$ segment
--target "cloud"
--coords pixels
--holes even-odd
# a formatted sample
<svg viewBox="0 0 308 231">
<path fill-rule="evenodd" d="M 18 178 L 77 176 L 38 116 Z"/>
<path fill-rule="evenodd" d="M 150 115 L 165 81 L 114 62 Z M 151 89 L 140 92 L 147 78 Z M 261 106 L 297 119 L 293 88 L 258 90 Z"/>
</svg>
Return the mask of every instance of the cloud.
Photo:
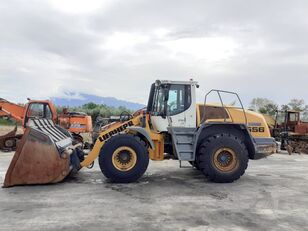
<svg viewBox="0 0 308 231">
<path fill-rule="evenodd" d="M 198 80 L 201 86 L 198 92 L 198 98 L 201 102 L 206 91 L 215 88 L 238 91 L 247 106 L 253 97 L 267 97 L 279 103 L 284 103 L 294 97 L 308 100 L 307 86 L 308 60 L 308 20 L 306 16 L 308 5 L 305 1 L 246 1 L 242 0 L 228 1 L 208 1 L 200 0 L 188 1 L 162 0 L 152 1 L 132 0 L 128 1 L 68 0 L 30 1 L 13 0 L 2 2 L 0 6 L 0 97 L 15 101 L 23 101 L 27 98 L 46 98 L 63 95 L 68 92 L 96 94 L 102 96 L 112 96 L 145 104 L 151 83 L 157 79 L 187 80 L 191 78 Z"/>
<path fill-rule="evenodd" d="M 51 6 L 55 7 L 58 10 L 65 13 L 72 14 L 87 14 L 92 13 L 99 10 L 101 13 L 101 11 L 106 9 L 114 0 L 63 0 L 50 0 Z"/>
</svg>

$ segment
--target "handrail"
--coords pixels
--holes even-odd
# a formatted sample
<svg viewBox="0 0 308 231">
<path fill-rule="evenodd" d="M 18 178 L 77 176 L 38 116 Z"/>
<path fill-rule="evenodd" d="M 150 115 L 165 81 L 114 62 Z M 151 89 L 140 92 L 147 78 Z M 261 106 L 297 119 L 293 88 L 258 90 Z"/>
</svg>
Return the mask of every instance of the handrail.
<svg viewBox="0 0 308 231">
<path fill-rule="evenodd" d="M 213 89 L 206 94 L 205 95 L 204 106 L 204 110 L 203 117 L 201 121 L 201 123 L 205 122 L 206 117 L 205 119 L 206 113 L 205 115 L 206 110 L 206 106 L 207 98 L 212 92 L 216 92 L 217 93 L 220 100 L 220 102 L 223 108 L 231 108 L 231 107 L 225 106 L 222 98 L 221 93 L 232 94 L 230 95 L 235 95 L 240 103 L 241 107 L 234 107 L 232 106 L 232 108 L 242 109 L 244 115 L 245 121 L 246 126 L 247 124 L 247 116 L 242 102 L 239 96 L 236 92 L 227 91 L 223 90 Z M 226 119 L 226 114 L 224 114 L 224 122 L 226 122 L 227 118 Z"/>
</svg>

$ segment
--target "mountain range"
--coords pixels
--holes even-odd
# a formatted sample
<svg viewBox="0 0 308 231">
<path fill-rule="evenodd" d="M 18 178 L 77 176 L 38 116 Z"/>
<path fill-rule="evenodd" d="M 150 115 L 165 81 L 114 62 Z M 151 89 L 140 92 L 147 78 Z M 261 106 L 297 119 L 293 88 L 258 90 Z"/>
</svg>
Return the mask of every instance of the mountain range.
<svg viewBox="0 0 308 231">
<path fill-rule="evenodd" d="M 52 97 L 51 99 L 54 104 L 58 106 L 63 106 L 76 107 L 84 105 L 84 104 L 92 102 L 96 104 L 104 104 L 108 106 L 115 107 L 117 107 L 122 106 L 132 110 L 137 110 L 145 107 L 145 105 L 133 102 L 118 99 L 114 97 L 104 97 L 88 94 L 79 93 L 81 94 L 74 94 L 69 92 L 64 94 L 66 95 L 62 97 Z"/>
</svg>

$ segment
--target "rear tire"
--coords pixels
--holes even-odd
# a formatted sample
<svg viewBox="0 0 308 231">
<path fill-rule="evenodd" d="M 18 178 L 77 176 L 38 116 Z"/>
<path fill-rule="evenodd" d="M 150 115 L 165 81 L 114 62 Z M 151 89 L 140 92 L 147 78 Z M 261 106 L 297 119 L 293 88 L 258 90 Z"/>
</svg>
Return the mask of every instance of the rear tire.
<svg viewBox="0 0 308 231">
<path fill-rule="evenodd" d="M 17 139 L 14 137 L 10 138 L 7 138 L 4 142 L 4 148 L 10 150 L 15 150 L 16 148 L 17 143 Z"/>
<path fill-rule="evenodd" d="M 100 168 L 103 174 L 113 182 L 120 183 L 128 183 L 137 181 L 145 172 L 148 166 L 149 162 L 149 156 L 148 151 L 140 139 L 131 135 L 125 134 L 119 134 L 121 135 L 116 135 L 110 138 L 103 147 L 100 153 L 99 162 Z"/>
<path fill-rule="evenodd" d="M 197 160 L 198 165 L 205 176 L 206 176 L 212 181 L 218 183 L 230 183 L 240 178 L 244 174 L 246 169 L 248 165 L 248 152 L 246 147 L 242 140 L 235 136 L 231 134 L 220 134 L 208 138 L 201 144 L 198 151 Z"/>
</svg>

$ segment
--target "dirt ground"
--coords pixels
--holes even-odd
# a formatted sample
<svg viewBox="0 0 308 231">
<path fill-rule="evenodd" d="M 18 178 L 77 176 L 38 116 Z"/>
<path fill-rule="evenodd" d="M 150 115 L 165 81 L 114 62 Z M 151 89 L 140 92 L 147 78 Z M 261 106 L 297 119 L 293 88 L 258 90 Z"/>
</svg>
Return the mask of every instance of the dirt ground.
<svg viewBox="0 0 308 231">
<path fill-rule="evenodd" d="M 14 126 L 10 126 L 2 125 L 0 127 L 0 136 L 3 135 L 4 135 L 13 130 L 14 128 Z M 17 132 L 18 134 L 22 134 L 23 132 L 22 127 L 19 126 Z"/>
<path fill-rule="evenodd" d="M 52 185 L 28 186 L 22 186 L 5 189 L 0 188 L 0 230 L 126 230 L 241 230 L 307 230 L 308 224 L 308 155 L 288 155 L 285 153 L 273 155 L 263 160 L 250 161 L 247 172 L 240 180 L 230 184 L 217 184 L 208 182 L 198 170 L 190 168 L 180 169 L 177 161 L 151 162 L 145 176 L 136 183 L 126 184 L 112 184 L 107 182 L 96 163 L 93 169 L 82 169 L 76 177 L 68 179 L 61 183 Z M 0 181 L 3 182 L 5 174 L 13 153 L 0 153 Z"/>
</svg>

